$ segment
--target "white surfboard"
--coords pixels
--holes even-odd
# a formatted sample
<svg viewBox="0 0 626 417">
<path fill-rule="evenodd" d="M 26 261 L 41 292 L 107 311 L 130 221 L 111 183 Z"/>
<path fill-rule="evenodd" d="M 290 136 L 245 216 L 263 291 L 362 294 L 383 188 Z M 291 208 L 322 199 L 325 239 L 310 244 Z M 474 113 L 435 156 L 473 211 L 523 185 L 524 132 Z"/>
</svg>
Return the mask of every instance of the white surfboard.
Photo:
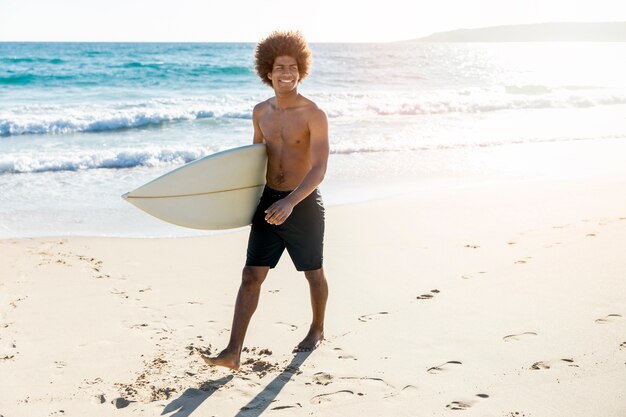
<svg viewBox="0 0 626 417">
<path fill-rule="evenodd" d="M 151 215 L 170 223 L 194 229 L 216 230 L 241 227 L 250 224 L 265 183 L 267 160 L 265 144 L 255 144 L 228 150 L 210 155 L 187 164 L 171 171 L 122 196 L 127 201 Z"/>
</svg>

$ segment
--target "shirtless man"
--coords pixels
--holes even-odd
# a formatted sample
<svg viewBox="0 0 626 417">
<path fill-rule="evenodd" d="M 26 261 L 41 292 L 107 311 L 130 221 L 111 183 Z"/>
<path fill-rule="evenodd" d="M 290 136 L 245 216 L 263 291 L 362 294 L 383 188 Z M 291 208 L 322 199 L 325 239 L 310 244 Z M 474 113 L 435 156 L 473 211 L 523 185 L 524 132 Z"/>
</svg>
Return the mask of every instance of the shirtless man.
<svg viewBox="0 0 626 417">
<path fill-rule="evenodd" d="M 254 143 L 265 143 L 268 157 L 266 186 L 254 216 L 248 244 L 246 265 L 243 270 L 241 284 L 237 297 L 229 345 L 215 357 L 202 356 L 206 363 L 236 369 L 240 367 L 240 357 L 247 328 L 258 303 L 261 286 L 271 268 L 275 267 L 282 253 L 286 248 L 298 271 L 303 271 L 309 284 L 313 317 L 308 334 L 295 348 L 294 353 L 314 350 L 324 338 L 324 318 L 328 289 L 322 266 L 323 255 L 324 209 L 317 187 L 324 178 L 329 152 L 327 117 L 314 103 L 297 92 L 298 83 L 307 76 L 311 61 L 311 53 L 302 35 L 298 32 L 275 32 L 258 44 L 256 50 L 256 71 L 262 81 L 273 88 L 275 96 L 255 106 L 253 111 Z"/>
</svg>

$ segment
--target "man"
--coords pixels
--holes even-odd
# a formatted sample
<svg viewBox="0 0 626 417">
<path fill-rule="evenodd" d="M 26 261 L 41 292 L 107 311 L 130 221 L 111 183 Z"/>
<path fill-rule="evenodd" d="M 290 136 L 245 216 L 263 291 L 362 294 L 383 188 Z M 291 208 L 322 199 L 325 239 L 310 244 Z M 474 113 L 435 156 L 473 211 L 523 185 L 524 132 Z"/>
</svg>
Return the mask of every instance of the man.
<svg viewBox="0 0 626 417">
<path fill-rule="evenodd" d="M 268 157 L 266 185 L 252 222 L 247 251 L 247 259 L 242 275 L 242 281 L 237 297 L 229 345 L 215 357 L 202 356 L 207 364 L 238 369 L 244 340 L 248 325 L 258 303 L 261 286 L 271 268 L 275 267 L 283 251 L 287 250 L 297 270 L 302 271 L 309 283 L 313 317 L 308 334 L 295 348 L 294 352 L 312 351 L 324 338 L 324 318 L 328 289 L 322 265 L 323 254 L 324 210 L 317 187 L 324 178 L 329 154 L 327 115 L 314 103 L 297 92 L 299 82 L 307 76 L 311 62 L 311 53 L 305 40 L 300 32 L 275 32 L 258 44 L 256 50 L 256 71 L 262 81 L 273 88 L 275 96 L 256 105 L 253 111 L 254 143 L 265 143 Z"/>
</svg>

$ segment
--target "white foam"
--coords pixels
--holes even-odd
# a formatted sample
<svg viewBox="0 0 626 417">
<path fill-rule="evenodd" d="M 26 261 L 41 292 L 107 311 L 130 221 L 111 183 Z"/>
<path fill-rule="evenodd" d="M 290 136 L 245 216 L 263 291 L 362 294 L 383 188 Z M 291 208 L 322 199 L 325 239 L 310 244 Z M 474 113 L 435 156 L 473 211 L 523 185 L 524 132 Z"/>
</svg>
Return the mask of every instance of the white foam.
<svg viewBox="0 0 626 417">
<path fill-rule="evenodd" d="M 117 103 L 93 105 L 86 104 L 31 106 L 16 107 L 0 113 L 0 136 L 13 136 L 31 134 L 66 134 L 78 132 L 98 132 L 137 128 L 169 122 L 187 121 L 210 118 L 222 118 L 229 119 L 238 118 L 251 119 L 251 113 L 252 105 L 240 100 L 233 100 L 226 104 L 214 101 L 164 100 L 153 100 L 144 102 L 126 103 Z"/>
<path fill-rule="evenodd" d="M 344 93 L 321 93 L 310 95 L 333 119 L 359 119 L 375 117 L 453 114 L 476 114 L 510 110 L 576 108 L 626 104 L 626 91 L 618 90 L 560 88 L 539 85 L 515 86 L 508 85 L 487 89 L 440 90 L 434 91 L 411 91 L 394 94 L 388 92 Z M 20 106 L 0 111 L 0 136 L 14 136 L 32 134 L 66 134 L 78 132 L 99 132 L 138 128 L 166 123 L 192 121 L 203 119 L 252 119 L 252 107 L 257 101 L 256 97 L 222 97 L 218 98 L 194 99 L 157 99 L 133 102 L 104 103 L 96 105 L 79 103 L 64 105 Z"/>
<path fill-rule="evenodd" d="M 622 94 L 601 91 L 587 92 L 583 94 L 575 94 L 570 91 L 561 91 L 539 94 L 520 93 L 512 94 L 491 91 L 464 92 L 425 94 L 419 96 L 393 97 L 373 96 L 366 100 L 346 102 L 342 103 L 330 100 L 328 104 L 329 114 L 334 117 L 351 116 L 363 117 L 368 116 L 409 116 L 451 114 L 457 113 L 464 114 L 477 114 L 508 110 L 561 109 L 626 104 L 626 93 Z"/>
<path fill-rule="evenodd" d="M 6 155 L 0 156 L 0 174 L 35 173 L 63 171 L 74 171 L 96 169 L 111 169 L 145 167 L 150 168 L 169 165 L 180 165 L 205 156 L 217 151 L 217 149 L 204 148 L 200 149 L 191 149 L 160 147 L 152 147 L 145 149 L 92 150 L 59 153 Z"/>
</svg>

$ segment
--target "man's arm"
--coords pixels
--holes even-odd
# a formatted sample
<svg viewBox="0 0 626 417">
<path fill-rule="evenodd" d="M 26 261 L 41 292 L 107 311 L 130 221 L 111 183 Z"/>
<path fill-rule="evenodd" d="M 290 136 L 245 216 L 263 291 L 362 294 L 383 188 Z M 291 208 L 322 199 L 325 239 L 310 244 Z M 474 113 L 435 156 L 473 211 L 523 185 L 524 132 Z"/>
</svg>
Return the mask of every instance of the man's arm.
<svg viewBox="0 0 626 417">
<path fill-rule="evenodd" d="M 329 154 L 328 124 L 326 115 L 323 111 L 318 109 L 315 112 L 309 124 L 310 136 L 310 145 L 311 169 L 304 178 L 300 185 L 286 198 L 294 206 L 297 204 L 313 192 L 323 180 L 326 172 Z"/>
<path fill-rule="evenodd" d="M 316 109 L 309 123 L 311 168 L 298 187 L 283 199 L 276 202 L 266 210 L 266 219 L 269 223 L 278 225 L 283 223 L 289 216 L 296 205 L 313 192 L 322 181 L 326 172 L 329 154 L 328 124 L 326 115 L 321 109 Z"/>
<path fill-rule="evenodd" d="M 261 130 L 259 124 L 259 120 L 262 108 L 262 103 L 258 103 L 253 109 L 253 127 L 254 131 L 253 136 L 253 144 L 259 144 L 264 143 L 264 138 Z"/>
</svg>

